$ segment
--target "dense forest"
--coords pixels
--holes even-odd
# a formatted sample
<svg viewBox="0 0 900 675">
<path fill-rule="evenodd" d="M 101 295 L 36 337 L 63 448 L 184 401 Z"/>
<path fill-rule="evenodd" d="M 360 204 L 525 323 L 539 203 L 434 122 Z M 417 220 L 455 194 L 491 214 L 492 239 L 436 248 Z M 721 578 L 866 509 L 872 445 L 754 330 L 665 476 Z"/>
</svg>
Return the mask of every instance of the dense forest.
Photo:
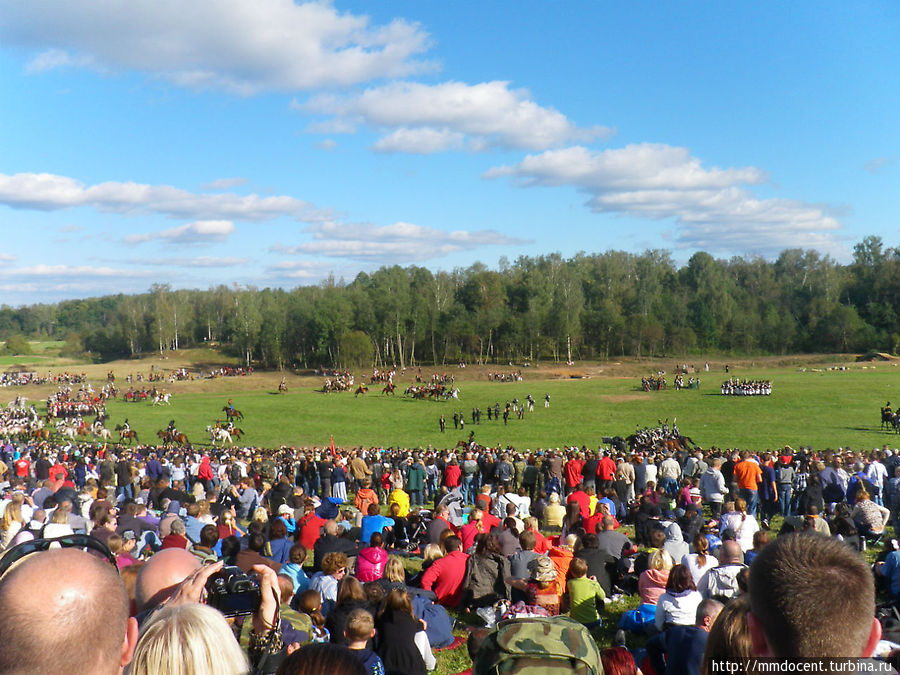
<svg viewBox="0 0 900 675">
<path fill-rule="evenodd" d="M 720 260 L 700 251 L 679 269 L 668 251 L 581 253 L 567 260 L 556 254 L 501 262 L 497 270 L 477 263 L 466 269 L 434 273 L 422 267 L 384 267 L 346 283 L 332 279 L 315 286 L 281 289 L 219 286 L 208 290 L 183 290 L 155 284 L 146 294 L 110 296 L 0 310 L 0 340 L 19 336 L 65 340 L 68 353 L 88 352 L 98 358 L 124 357 L 211 344 L 234 352 L 247 362 L 266 367 L 390 364 L 403 366 L 459 362 L 515 363 L 536 359 L 603 359 L 621 355 L 681 356 L 699 352 L 787 354 L 800 352 L 897 351 L 900 347 L 900 247 L 886 248 L 879 237 L 868 237 L 854 247 L 853 261 L 845 266 L 812 250 L 786 249 L 772 262 L 759 257 Z"/>
</svg>

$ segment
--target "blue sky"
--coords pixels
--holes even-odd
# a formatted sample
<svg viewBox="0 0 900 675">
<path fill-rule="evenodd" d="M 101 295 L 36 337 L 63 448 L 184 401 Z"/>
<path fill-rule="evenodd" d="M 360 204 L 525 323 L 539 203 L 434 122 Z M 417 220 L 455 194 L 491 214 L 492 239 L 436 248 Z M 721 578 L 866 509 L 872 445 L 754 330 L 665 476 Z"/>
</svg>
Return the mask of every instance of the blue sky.
<svg viewBox="0 0 900 675">
<path fill-rule="evenodd" d="M 678 262 L 703 249 L 719 257 L 762 255 L 770 259 L 785 248 L 813 248 L 846 262 L 858 240 L 873 233 L 892 246 L 900 245 L 900 5 L 891 2 L 585 3 L 291 2 L 287 0 L 131 0 L 46 0 L 29 3 L 0 0 L 0 303 L 13 305 L 142 290 L 157 282 L 200 289 L 220 283 L 291 287 L 393 264 L 446 269 L 552 252 L 669 249 Z"/>
</svg>

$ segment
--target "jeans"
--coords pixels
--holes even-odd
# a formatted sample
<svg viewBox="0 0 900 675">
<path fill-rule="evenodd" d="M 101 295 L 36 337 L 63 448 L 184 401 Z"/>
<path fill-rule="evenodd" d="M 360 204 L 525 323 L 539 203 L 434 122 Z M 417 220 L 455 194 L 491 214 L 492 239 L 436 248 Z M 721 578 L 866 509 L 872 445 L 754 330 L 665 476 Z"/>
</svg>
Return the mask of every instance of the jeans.
<svg viewBox="0 0 900 675">
<path fill-rule="evenodd" d="M 778 487 L 778 496 L 781 515 L 784 517 L 790 516 L 791 508 L 792 486 L 789 484 L 780 484 Z"/>
<path fill-rule="evenodd" d="M 461 490 L 465 505 L 466 504 L 474 503 L 474 499 L 477 493 L 476 478 L 474 474 L 470 475 L 464 475 L 462 483 Z"/>
<path fill-rule="evenodd" d="M 423 506 L 422 490 L 413 490 L 409 490 L 411 505 L 416 506 Z"/>
<path fill-rule="evenodd" d="M 739 497 L 744 499 L 747 504 L 747 513 L 754 516 L 756 515 L 758 506 L 758 491 L 754 490 L 742 488 L 738 490 Z"/>
</svg>

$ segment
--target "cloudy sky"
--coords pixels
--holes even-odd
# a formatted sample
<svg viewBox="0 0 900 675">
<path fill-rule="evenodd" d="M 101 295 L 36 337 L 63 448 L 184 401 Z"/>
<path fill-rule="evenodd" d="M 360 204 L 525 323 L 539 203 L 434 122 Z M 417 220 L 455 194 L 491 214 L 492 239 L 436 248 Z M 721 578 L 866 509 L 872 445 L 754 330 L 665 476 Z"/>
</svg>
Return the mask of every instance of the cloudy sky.
<svg viewBox="0 0 900 675">
<path fill-rule="evenodd" d="M 293 2 L 289 0 L 41 0 L 0 0 L 0 304 L 14 305 L 120 292 L 142 292 L 155 282 L 202 289 L 218 283 L 292 287 L 394 264 L 446 269 L 552 252 L 669 249 L 678 262 L 703 249 L 721 257 L 759 254 L 770 258 L 787 247 L 815 248 L 846 262 L 855 242 L 872 233 L 900 245 L 900 5 L 890 2 L 574 3 Z"/>
</svg>

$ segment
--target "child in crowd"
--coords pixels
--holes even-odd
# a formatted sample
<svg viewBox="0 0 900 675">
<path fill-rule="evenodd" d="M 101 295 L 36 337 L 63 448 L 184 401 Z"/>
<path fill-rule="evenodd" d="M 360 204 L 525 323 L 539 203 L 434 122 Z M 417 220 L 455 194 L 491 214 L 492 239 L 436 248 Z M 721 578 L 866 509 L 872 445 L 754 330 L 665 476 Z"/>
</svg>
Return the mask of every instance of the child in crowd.
<svg viewBox="0 0 900 675">
<path fill-rule="evenodd" d="M 605 597 L 605 593 L 599 583 L 595 579 L 587 577 L 588 567 L 586 562 L 580 558 L 574 558 L 569 568 L 570 577 L 567 583 L 567 592 L 570 617 L 586 626 L 596 639 L 602 624 L 598 609 L 598 602 L 602 607 Z"/>
<path fill-rule="evenodd" d="M 355 609 L 350 613 L 344 634 L 347 641 L 347 645 L 364 667 L 369 675 L 384 675 L 385 671 L 383 663 L 378 655 L 366 647 L 368 641 L 375 636 L 374 618 L 371 613 L 363 609 Z"/>
<path fill-rule="evenodd" d="M 316 590 L 308 589 L 301 594 L 298 601 L 298 609 L 309 616 L 312 624 L 311 642 L 321 643 L 330 642 L 330 634 L 327 628 L 325 628 L 325 618 L 321 611 L 322 607 L 322 602 L 320 594 Z"/>
<path fill-rule="evenodd" d="M 288 561 L 279 569 L 279 575 L 287 576 L 292 580 L 295 594 L 308 588 L 310 581 L 302 566 L 307 557 L 307 551 L 305 547 L 300 544 L 295 544 L 290 548 Z"/>
</svg>

